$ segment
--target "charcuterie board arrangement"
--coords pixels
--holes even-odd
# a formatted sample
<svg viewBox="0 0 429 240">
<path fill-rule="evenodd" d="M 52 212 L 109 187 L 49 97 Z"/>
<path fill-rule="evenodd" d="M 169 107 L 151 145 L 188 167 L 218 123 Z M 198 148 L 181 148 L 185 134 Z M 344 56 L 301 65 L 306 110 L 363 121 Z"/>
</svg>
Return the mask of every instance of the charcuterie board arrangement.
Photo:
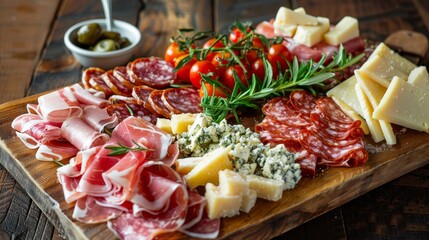
<svg viewBox="0 0 429 240">
<path fill-rule="evenodd" d="M 10 161 L 5 163 L 23 182 L 29 193 L 67 237 L 72 239 L 133 238 L 151 239 L 224 238 L 271 238 L 299 225 L 428 162 L 429 140 L 428 130 L 429 78 L 426 68 L 417 66 L 393 51 L 383 43 L 369 46 L 359 35 L 357 20 L 347 16 L 333 27 L 327 18 L 310 16 L 302 9 L 280 8 L 274 20 L 257 24 L 256 29 L 236 21 L 227 35 L 181 30 L 178 36 L 173 38 L 164 58 L 146 57 L 133 60 L 126 66 L 119 66 L 113 69 L 88 68 L 83 71 L 82 83 L 1 105 L 1 154 L 9 156 Z M 209 39 L 203 46 L 201 39 Z"/>
</svg>

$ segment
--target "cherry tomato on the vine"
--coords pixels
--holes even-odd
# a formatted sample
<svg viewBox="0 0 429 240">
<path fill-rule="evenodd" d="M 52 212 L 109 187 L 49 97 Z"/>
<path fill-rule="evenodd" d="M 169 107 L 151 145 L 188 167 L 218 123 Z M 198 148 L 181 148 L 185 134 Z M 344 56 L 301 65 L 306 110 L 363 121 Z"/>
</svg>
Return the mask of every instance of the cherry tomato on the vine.
<svg viewBox="0 0 429 240">
<path fill-rule="evenodd" d="M 259 37 L 254 37 L 252 40 L 252 48 L 254 48 L 255 49 L 250 49 L 246 52 L 245 57 L 246 59 L 249 63 L 250 64 L 257 60 L 260 56 L 261 52 L 262 54 L 266 52 L 266 49 L 262 41 Z"/>
<path fill-rule="evenodd" d="M 208 96 L 215 96 L 225 98 L 226 96 L 226 95 L 219 87 L 215 86 L 206 82 L 204 82 L 204 85 L 206 89 Z M 199 90 L 199 94 L 200 98 L 203 98 L 204 96 L 204 90 L 202 85 Z"/>
<path fill-rule="evenodd" d="M 245 72 L 243 68 L 238 64 L 236 64 L 227 68 L 225 72 L 223 80 L 223 84 L 232 90 L 234 88 L 235 84 L 234 72 L 236 74 L 238 78 L 243 84 L 243 85 L 248 86 L 248 82 L 250 79 L 251 75 L 250 71 Z"/>
<path fill-rule="evenodd" d="M 179 57 L 187 54 L 187 52 L 179 50 L 179 45 L 177 42 L 173 42 L 167 47 L 164 58 L 165 60 L 173 65 L 174 65 L 177 58 Z"/>
<path fill-rule="evenodd" d="M 198 61 L 193 64 L 190 70 L 189 77 L 190 75 L 190 81 L 195 88 L 200 88 L 201 86 L 201 82 L 202 78 L 201 74 L 207 74 L 211 73 L 213 74 L 212 79 L 216 79 L 218 78 L 218 74 L 214 65 L 209 61 L 205 60 L 200 60 L 202 61 Z"/>
<path fill-rule="evenodd" d="M 215 67 L 221 79 L 219 80 L 222 81 L 224 74 L 226 70 L 226 66 L 228 65 L 231 60 L 231 54 L 228 52 L 217 52 L 213 58 L 211 62 Z"/>
<path fill-rule="evenodd" d="M 289 67 L 287 63 L 287 61 L 291 62 L 293 60 L 293 56 L 286 47 L 282 44 L 275 44 L 270 47 L 270 48 L 268 52 L 268 59 L 272 65 L 276 65 L 277 66 L 279 64 L 281 68 L 282 73 L 284 71 Z"/>
<path fill-rule="evenodd" d="M 235 44 L 236 43 L 243 39 L 245 37 L 246 33 L 243 33 L 240 29 L 236 28 L 234 28 L 230 33 L 228 37 L 231 42 Z M 249 28 L 247 28 L 247 32 L 251 32 L 251 29 Z"/>
<path fill-rule="evenodd" d="M 259 58 L 253 62 L 252 65 L 252 74 L 255 74 L 258 78 L 259 80 L 263 81 L 266 73 L 265 70 L 265 66 L 262 58 Z M 276 79 L 278 75 L 278 69 L 277 65 L 271 65 L 273 74 L 273 78 Z"/>
<path fill-rule="evenodd" d="M 190 72 L 191 68 L 196 61 L 197 61 L 195 57 L 191 59 L 189 59 L 191 60 L 177 70 L 176 72 L 178 81 L 176 82 L 190 82 Z M 189 54 L 184 54 L 186 55 L 179 56 L 175 61 L 174 66 L 177 67 L 182 60 L 183 59 L 186 57 L 188 57 Z"/>
<path fill-rule="evenodd" d="M 217 39 L 215 38 L 211 38 L 204 43 L 202 47 L 203 49 L 207 49 L 211 47 L 212 48 L 222 48 L 226 46 L 221 42 L 223 41 L 218 41 L 216 42 Z M 216 52 L 213 52 L 211 51 L 206 55 L 205 60 L 212 61 L 212 60 L 216 54 Z"/>
</svg>

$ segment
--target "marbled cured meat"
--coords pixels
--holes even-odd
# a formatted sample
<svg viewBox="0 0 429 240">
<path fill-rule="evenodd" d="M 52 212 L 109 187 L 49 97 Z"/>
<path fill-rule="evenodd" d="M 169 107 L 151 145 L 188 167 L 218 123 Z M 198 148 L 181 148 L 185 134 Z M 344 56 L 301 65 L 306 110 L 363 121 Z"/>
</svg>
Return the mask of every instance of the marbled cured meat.
<svg viewBox="0 0 429 240">
<path fill-rule="evenodd" d="M 127 72 L 127 68 L 124 66 L 118 66 L 113 69 L 113 74 L 116 78 L 117 79 L 126 87 L 130 89 L 132 89 L 135 85 L 132 83 L 130 78 Z"/>
<path fill-rule="evenodd" d="M 150 111 L 145 108 L 145 107 L 134 102 L 125 102 L 127 101 L 119 103 L 112 104 L 106 107 L 106 109 L 109 115 L 113 115 L 117 116 L 118 120 L 118 122 L 121 122 L 128 117 L 131 116 L 139 117 L 145 120 L 154 124 L 156 123 L 157 116 L 155 115 Z"/>
<path fill-rule="evenodd" d="M 159 89 L 168 87 L 172 81 L 176 78 L 176 74 L 172 65 L 166 61 L 160 58 L 152 57 L 148 57 L 146 58 L 140 58 L 136 59 L 132 62 L 127 65 L 127 72 L 130 78 L 130 81 L 137 85 L 146 85 L 150 87 L 157 88 Z"/>
<path fill-rule="evenodd" d="M 114 76 L 114 74 L 113 70 L 108 70 L 102 75 L 101 76 L 106 84 L 111 90 L 114 94 L 116 94 L 126 96 L 131 96 L 131 94 L 132 88 L 130 88 L 125 85 L 118 79 Z"/>
<path fill-rule="evenodd" d="M 109 103 L 107 100 L 101 97 L 98 97 L 84 89 L 79 84 L 75 84 L 70 87 L 72 91 L 74 96 L 75 96 L 79 103 L 87 105 L 94 105 L 99 107 L 102 108 L 108 105 Z"/>
<path fill-rule="evenodd" d="M 194 88 L 171 88 L 163 91 L 162 100 L 167 109 L 171 112 L 175 114 L 190 113 L 198 113 L 202 112 L 202 108 L 200 105 L 201 100 L 199 96 L 198 90 Z"/>
<path fill-rule="evenodd" d="M 91 88 L 90 79 L 93 77 L 101 76 L 104 72 L 105 74 L 105 70 L 102 69 L 97 67 L 89 67 L 91 68 L 87 68 L 83 71 L 81 80 L 85 88 L 86 89 L 87 89 Z"/>
<path fill-rule="evenodd" d="M 109 129 L 113 129 L 118 123 L 118 119 L 116 115 L 114 114 L 109 114 L 106 109 L 97 107 L 98 106 L 90 105 L 83 108 L 83 113 L 81 117 L 88 125 L 99 132 L 104 132 L 105 128 Z"/>
<path fill-rule="evenodd" d="M 164 90 L 154 90 L 149 96 L 148 100 L 153 110 L 161 116 L 166 117 L 164 118 L 169 118 L 171 117 L 171 113 L 169 109 L 166 106 L 162 98 Z"/>
</svg>

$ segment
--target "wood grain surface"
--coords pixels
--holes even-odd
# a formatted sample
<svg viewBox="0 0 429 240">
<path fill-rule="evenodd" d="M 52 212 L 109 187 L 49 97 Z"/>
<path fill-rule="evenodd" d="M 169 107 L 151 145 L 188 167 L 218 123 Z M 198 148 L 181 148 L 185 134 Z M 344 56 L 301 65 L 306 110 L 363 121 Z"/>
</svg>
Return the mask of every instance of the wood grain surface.
<svg viewBox="0 0 429 240">
<path fill-rule="evenodd" d="M 316 0 L 296 1 L 255 0 L 245 1 L 209 0 L 196 1 L 152 0 L 143 1 L 133 0 L 113 0 L 114 17 L 123 20 L 134 23 L 140 28 L 144 36 L 140 54 L 162 56 L 169 37 L 175 34 L 176 29 L 182 27 L 193 27 L 200 30 L 211 28 L 217 31 L 226 31 L 226 27 L 236 19 L 252 20 L 256 23 L 275 16 L 275 12 L 280 6 L 303 7 L 311 14 L 329 17 L 334 24 L 343 16 L 348 15 L 358 17 L 362 35 L 376 41 L 384 40 L 388 35 L 398 30 L 415 30 L 429 38 L 429 2 L 424 0 L 376 0 L 370 1 L 348 0 Z M 43 0 L 32 1 L 12 0 L 2 0 L 0 4 L 0 71 L 0 103 L 64 86 L 79 81 L 81 68 L 66 50 L 62 41 L 63 34 L 69 26 L 82 20 L 103 17 L 100 1 L 66 0 L 61 1 Z M 380 238 L 429 239 L 429 199 L 428 192 L 429 167 L 427 165 L 384 185 L 278 237 L 280 239 L 357 239 Z M 11 167 L 7 170 L 0 165 L 0 239 L 56 239 L 62 237 L 36 204 L 29 196 L 35 194 L 39 189 L 24 189 L 20 186 L 31 180 L 16 177 L 16 170 Z M 327 208 L 319 205 L 320 209 L 309 207 L 307 219 L 313 218 L 311 211 L 329 210 L 333 205 L 327 204 Z M 276 235 L 282 233 L 277 224 L 265 231 Z M 0 158 L 2 164 L 9 163 L 10 157 L 2 151 Z M 397 172 L 384 173 L 381 169 L 379 173 L 396 178 L 402 175 Z M 417 167 L 411 160 L 412 164 L 399 162 L 397 167 Z M 2 111 L 1 119 L 16 111 Z M 423 161 L 428 159 L 427 151 L 418 160 Z M 278 219 L 277 223 L 284 226 L 286 220 Z M 50 167 L 40 166 L 43 171 L 48 171 Z M 352 196 L 348 196 L 350 200 L 363 193 Z M 376 186 L 369 186 L 368 191 Z M 2 110 L 8 106 L 1 105 Z M 426 58 L 424 64 L 428 63 Z"/>
</svg>

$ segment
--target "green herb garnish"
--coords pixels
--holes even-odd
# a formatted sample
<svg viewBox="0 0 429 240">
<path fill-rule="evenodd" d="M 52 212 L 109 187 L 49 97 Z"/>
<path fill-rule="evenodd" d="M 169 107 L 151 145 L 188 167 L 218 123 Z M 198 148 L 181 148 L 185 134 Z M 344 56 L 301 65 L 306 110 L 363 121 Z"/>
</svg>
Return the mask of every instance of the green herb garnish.
<svg viewBox="0 0 429 240">
<path fill-rule="evenodd" d="M 116 145 L 107 146 L 104 148 L 111 150 L 111 152 L 107 155 L 110 156 L 116 156 L 120 155 L 125 154 L 131 151 L 154 151 L 151 149 L 149 149 L 139 144 L 133 140 L 133 143 L 137 146 L 133 147 L 128 147 L 123 145 L 119 143 Z"/>
</svg>

